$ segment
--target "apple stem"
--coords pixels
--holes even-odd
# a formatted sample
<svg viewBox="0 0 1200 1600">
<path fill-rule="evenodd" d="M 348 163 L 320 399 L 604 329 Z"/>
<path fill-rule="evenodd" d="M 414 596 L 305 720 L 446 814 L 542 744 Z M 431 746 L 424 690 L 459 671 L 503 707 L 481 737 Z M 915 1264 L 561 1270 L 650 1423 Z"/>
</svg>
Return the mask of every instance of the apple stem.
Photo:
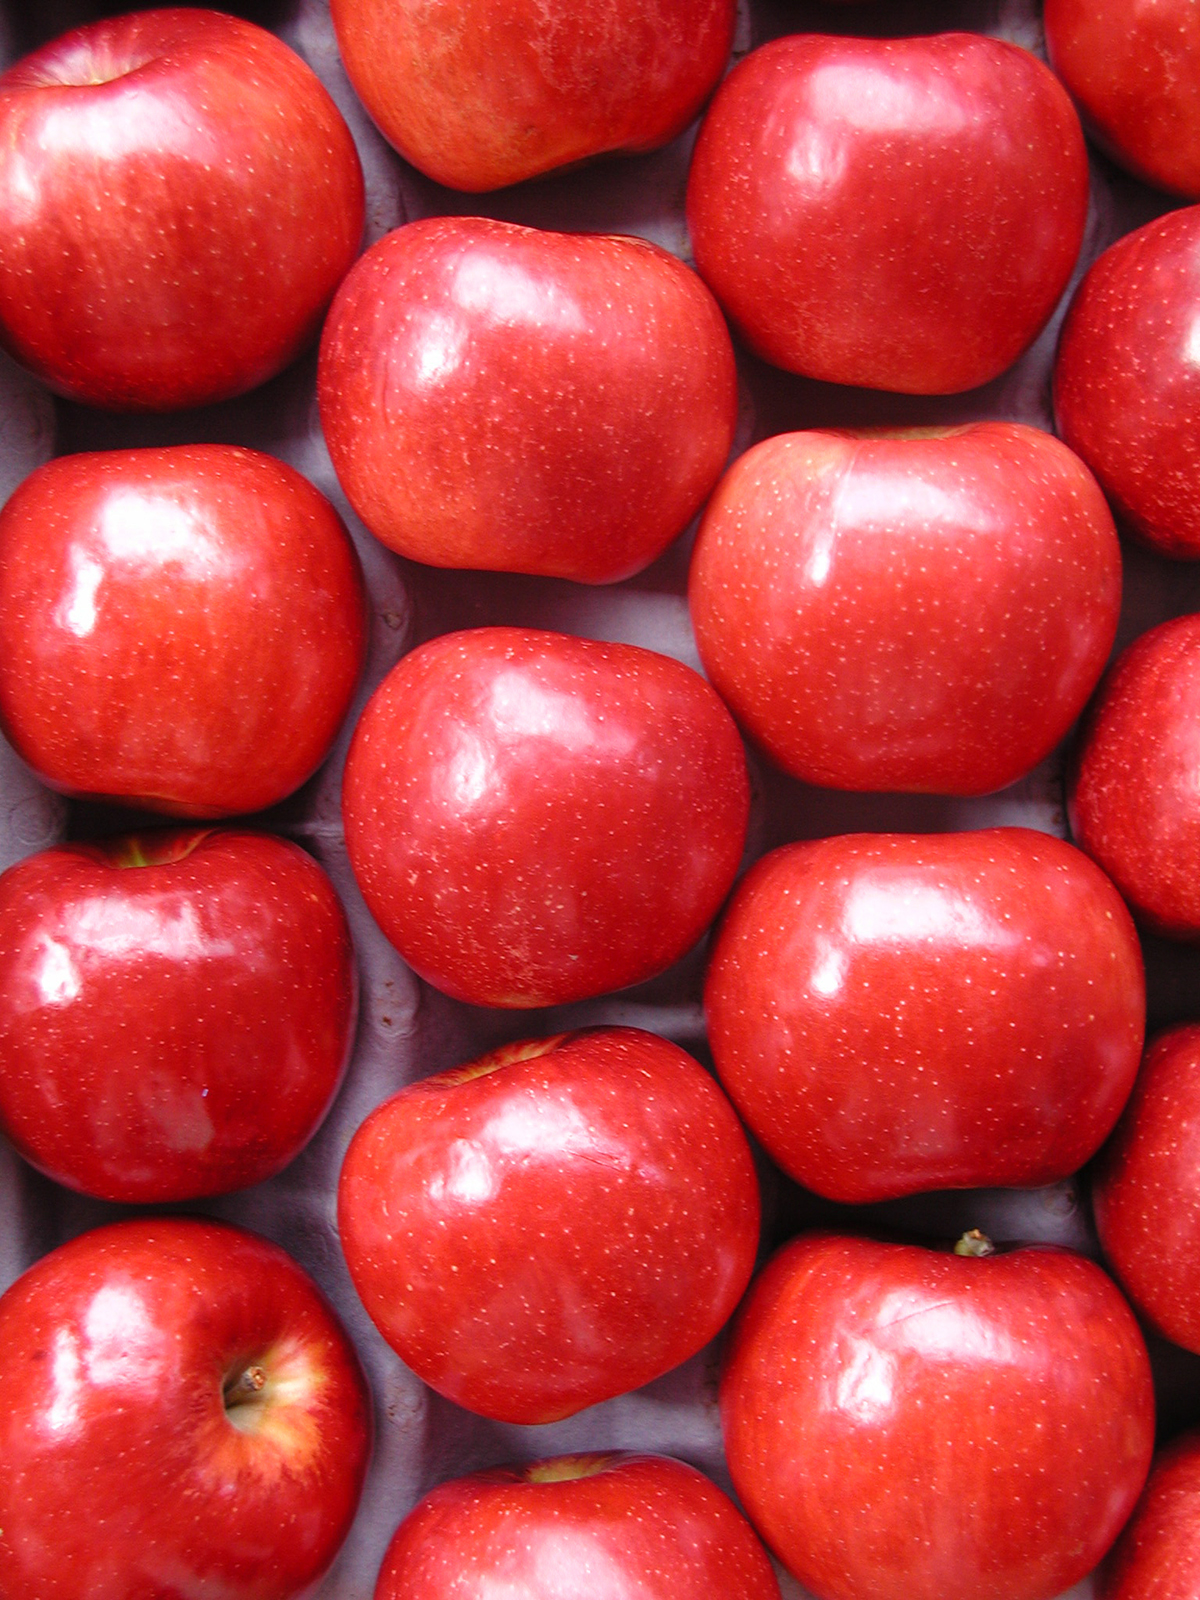
<svg viewBox="0 0 1200 1600">
<path fill-rule="evenodd" d="M 250 1401 L 261 1392 L 267 1381 L 267 1373 L 261 1365 L 252 1364 L 244 1368 L 226 1383 L 223 1391 L 224 1403 L 227 1410 Z"/>
<path fill-rule="evenodd" d="M 988 1236 L 976 1228 L 965 1232 L 954 1246 L 954 1253 L 959 1256 L 983 1258 L 995 1253 L 995 1246 Z"/>
</svg>

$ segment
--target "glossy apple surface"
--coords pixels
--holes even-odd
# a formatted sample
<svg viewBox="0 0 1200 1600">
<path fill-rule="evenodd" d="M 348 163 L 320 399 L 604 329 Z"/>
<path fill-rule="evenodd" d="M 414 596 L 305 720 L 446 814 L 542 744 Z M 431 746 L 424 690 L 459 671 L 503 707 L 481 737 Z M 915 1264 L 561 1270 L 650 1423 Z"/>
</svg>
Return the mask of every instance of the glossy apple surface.
<svg viewBox="0 0 1200 1600">
<path fill-rule="evenodd" d="M 734 0 L 568 0 L 549 8 L 539 0 L 332 0 L 331 11 L 342 58 L 355 89 L 385 136 L 406 159 L 440 183 L 469 192 L 492 190 L 601 154 L 650 150 L 670 141 L 692 121 L 720 78 L 731 48 L 735 15 Z"/>
<path fill-rule="evenodd" d="M 1112 1543 L 1138 1497 L 1151 1459 L 1155 1407 L 1145 1345 L 1133 1315 L 1111 1280 L 1086 1258 L 1046 1246 L 980 1257 L 830 1234 L 797 1239 L 776 1255 L 756 1283 L 735 1328 L 719 1393 L 726 1454 L 735 1488 L 751 1520 L 788 1569 L 820 1600 L 1051 1600 L 1090 1571 Z"/>
<path fill-rule="evenodd" d="M 333 886 L 316 861 L 287 841 L 256 832 L 171 832 L 97 844 L 68 844 L 25 859 L 0 876 L 0 1126 L 24 1157 L 58 1182 L 105 1199 L 130 1202 L 176 1201 L 245 1187 L 272 1176 L 297 1154 L 326 1115 L 348 1057 L 355 1015 L 356 981 L 350 930 Z"/>
<path fill-rule="evenodd" d="M 130 1600 L 130 1596 L 204 1595 L 206 1600 L 290 1600 L 326 1570 L 353 1521 L 370 1450 L 371 1404 L 356 1356 L 333 1312 L 301 1269 L 278 1247 L 241 1230 L 199 1219 L 158 1219 L 114 1224 L 77 1237 L 38 1262 L 0 1300 L 0 1382 L 8 1396 L 0 1419 L 0 1591 L 45 1600 Z"/>
<path fill-rule="evenodd" d="M 697 1600 L 778 1600 L 779 1588 L 769 1561 L 751 1528 L 727 1497 L 696 1469 L 667 1457 L 619 1453 L 592 1453 L 479 1472 L 440 1485 L 421 1501 L 396 1531 L 381 1569 L 374 1600 L 478 1600 L 503 1593 L 531 1600 Z"/>
<path fill-rule="evenodd" d="M 676 1045 L 639 1029 L 590 1030 L 511 1046 L 408 1087 L 376 1109 L 357 1132 L 346 1155 L 339 1186 L 338 1217 L 343 1249 L 359 1296 L 384 1337 L 424 1382 L 467 1409 L 499 1420 L 531 1424 L 552 1421 L 649 1382 L 692 1356 L 722 1328 L 749 1281 L 758 1244 L 759 1202 L 753 1159 L 736 1115 L 710 1075 Z"/>
<path fill-rule="evenodd" d="M 1083 726 L 1068 794 L 1070 823 L 1074 838 L 1112 878 L 1136 914 L 1158 933 L 1183 940 L 1200 938 L 1200 797 L 1195 776 L 1200 769 L 1200 614 L 1170 619 L 1137 638 L 1119 657 L 1104 679 Z"/>
<path fill-rule="evenodd" d="M 442 635 L 407 655 L 376 691 L 357 726 L 344 773 L 343 811 L 350 861 L 369 908 L 386 935 L 421 977 L 458 999 L 489 1006 L 532 1007 L 582 999 L 641 981 L 665 969 L 699 940 L 730 888 L 742 854 L 750 794 L 743 748 L 729 713 L 701 676 L 677 661 L 639 647 L 500 626 Z"/>
<path fill-rule="evenodd" d="M 352 136 L 313 70 L 275 36 L 248 22 L 215 11 L 175 8 L 106 19 L 75 30 L 8 69 L 0 82 L 0 342 L 38 377 L 64 395 L 112 409 L 165 410 L 222 400 L 256 386 L 285 366 L 315 334 L 325 307 L 359 247 L 364 217 L 363 179 Z"/>
<path fill-rule="evenodd" d="M 1193 1432 L 1177 1438 L 1156 1455 L 1146 1487 L 1128 1524 L 1096 1576 L 1096 1600 L 1191 1600 L 1200 1590 L 1200 1435 Z"/>
<path fill-rule="evenodd" d="M 856 834 L 785 846 L 760 860 L 743 879 L 720 926 L 706 978 L 705 1006 L 710 1042 L 719 1076 L 752 1130 L 783 1169 L 811 1190 L 841 1202 L 864 1202 L 947 1188 L 1047 1185 L 1076 1172 L 1107 1137 L 1128 1097 L 1139 1065 L 1145 1022 L 1145 984 L 1137 933 L 1116 889 L 1084 854 L 1059 839 L 1025 829 L 989 829 L 944 835 Z"/>
<path fill-rule="evenodd" d="M 1200 1216 L 1200 1025 L 1188 1024 L 1171 1029 L 1154 1040 L 1148 1050 L 1128 1104 L 1099 1161 L 1093 1180 L 1093 1204 L 1100 1241 L 1117 1277 L 1135 1305 L 1167 1339 L 1200 1353 L 1200 1268 L 1194 1248 Z"/>
<path fill-rule="evenodd" d="M 407 557 L 439 566 L 521 571 L 597 583 L 617 581 L 648 565 L 686 527 L 718 480 L 733 441 L 738 383 L 725 319 L 699 278 L 666 252 L 637 239 L 560 234 L 476 218 L 436 218 L 408 224 L 380 241 L 358 263 L 338 293 L 323 334 L 320 379 L 322 425 L 338 477 L 358 515 L 381 541 Z"/>
<path fill-rule="evenodd" d="M 687 217 L 699 271 L 755 352 L 783 368 L 830 382 L 920 394 L 956 393 L 984 383 L 1013 363 L 1045 324 L 1068 280 L 1082 241 L 1088 191 L 1086 152 L 1078 119 L 1062 86 L 1033 54 L 1001 40 L 958 33 L 888 40 L 799 34 L 767 43 L 742 60 L 725 79 L 702 125 L 688 182 Z"/>
<path fill-rule="evenodd" d="M 705 511 L 693 556 L 688 596 L 699 650 L 708 676 L 745 728 L 785 770 L 813 784 L 855 790 L 910 790 L 975 796 L 1003 787 L 1029 772 L 1063 737 L 1098 680 L 1115 636 L 1121 597 L 1121 562 L 1116 530 L 1102 494 L 1085 466 L 1053 436 L 1019 424 L 988 422 L 893 437 L 810 431 L 770 437 L 737 459 Z"/>
<path fill-rule="evenodd" d="M 1043 22 L 1049 61 L 1072 95 L 1090 134 L 1109 155 L 1141 180 L 1186 198 L 1200 199 L 1200 14 L 1190 0 L 1149 0 L 1149 4 L 1128 0 L 1045 0 Z"/>
<path fill-rule="evenodd" d="M 1200 444 L 1193 424 L 1200 400 L 1200 206 L 1171 212 L 1120 239 L 1096 260 L 1077 291 L 1063 326 L 1054 373 L 1054 405 L 1060 434 L 1093 470 L 1117 512 L 1130 528 L 1160 553 L 1177 558 L 1200 558 Z"/>
<path fill-rule="evenodd" d="M 13 746 L 46 784 L 70 794 L 113 798 L 178 816 L 217 817 L 259 810 L 293 792 L 323 760 L 349 708 L 366 650 L 366 612 L 361 570 L 348 534 L 330 503 L 295 470 L 260 453 L 221 444 L 86 453 L 54 459 L 26 478 L 0 513 L 0 724 Z"/>
</svg>

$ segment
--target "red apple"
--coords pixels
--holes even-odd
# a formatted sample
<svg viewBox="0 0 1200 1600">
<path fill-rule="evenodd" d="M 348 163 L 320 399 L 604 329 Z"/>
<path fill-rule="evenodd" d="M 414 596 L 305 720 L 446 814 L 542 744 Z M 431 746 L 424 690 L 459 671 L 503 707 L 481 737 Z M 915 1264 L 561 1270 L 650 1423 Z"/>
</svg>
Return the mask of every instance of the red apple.
<svg viewBox="0 0 1200 1600">
<path fill-rule="evenodd" d="M 550 7 L 541 0 L 332 0 L 331 11 L 342 57 L 354 88 L 387 139 L 412 163 L 440 183 L 471 192 L 493 190 L 600 154 L 651 150 L 670 141 L 692 121 L 718 81 L 730 52 L 736 8 L 733 0 L 562 0 Z"/>
<path fill-rule="evenodd" d="M 1075 839 L 1109 874 L 1133 909 L 1156 932 L 1179 939 L 1200 939 L 1200 794 L 1196 776 L 1200 768 L 1200 614 L 1169 619 L 1141 636 L 1120 655 L 1106 677 L 1084 723 L 1068 795 L 1071 826 Z"/>
<path fill-rule="evenodd" d="M 333 464 L 355 510 L 375 535 L 400 554 L 437 566 L 513 570 L 605 584 L 646 567 L 685 528 L 717 482 L 733 442 L 738 387 L 732 348 L 722 314 L 700 280 L 666 252 L 637 239 L 552 233 L 475 218 L 437 218 L 410 224 L 381 239 L 356 265 L 335 300 L 323 337 L 320 376 L 321 417 Z"/>
<path fill-rule="evenodd" d="M 718 1075 L 751 1128 L 778 1164 L 803 1185 L 829 1198 L 856 1203 L 939 1189 L 1047 1185 L 1076 1172 L 1108 1136 L 1132 1089 L 1144 1037 L 1145 989 L 1137 932 L 1116 890 L 1087 857 L 1061 840 L 1031 830 L 1003 828 L 942 835 L 851 835 L 786 846 L 758 861 L 742 882 L 722 922 L 708 971 L 704 1005 Z"/>
<path fill-rule="evenodd" d="M 0 725 L 18 752 L 49 786 L 75 795 L 111 797 L 174 815 L 214 817 L 258 810 L 290 794 L 323 760 L 349 709 L 366 650 L 366 615 L 361 570 L 346 530 L 328 501 L 298 473 L 267 456 L 230 446 L 200 445 L 81 454 L 53 459 L 28 477 L 0 511 Z"/>
<path fill-rule="evenodd" d="M 672 659 L 638 647 L 498 626 L 442 635 L 408 654 L 376 690 L 357 727 L 344 770 L 343 803 L 347 848 L 366 902 L 385 934 L 419 975 L 454 998 L 489 1006 L 532 1007 L 583 999 L 636 983 L 665 969 L 699 940 L 731 886 L 742 855 L 750 797 L 743 749 L 731 716 L 699 674 Z"/>
<path fill-rule="evenodd" d="M 894 436 L 815 432 L 784 434 L 755 445 L 728 471 L 707 509 L 694 550 L 689 590 L 693 624 L 707 674 L 746 729 L 785 770 L 811 783 L 846 789 L 983 795 L 1025 775 L 1063 737 L 1094 687 L 1113 643 L 1121 600 L 1121 563 L 1116 531 L 1102 494 L 1082 463 L 1052 436 L 1020 424 L 987 422 Z"/>
<path fill-rule="evenodd" d="M 365 217 L 362 173 L 350 132 L 316 74 L 276 37 L 253 24 L 215 11 L 177 8 L 107 19 L 76 29 L 7 70 L 0 85 L 0 342 L 43 381 L 70 397 L 113 409 L 160 410 L 203 404 L 244 392 L 278 372 L 315 336 L 325 306 L 358 250 Z"/>
<path fill-rule="evenodd" d="M 522 1600 L 742 1600 L 779 1600 L 779 1587 L 770 1564 L 750 1526 L 723 1493 L 696 1469 L 662 1456 L 611 1453 L 552 1458 L 524 1466 L 493 1469 L 444 1483 L 425 1497 L 400 1526 L 389 1547 L 375 1592 L 375 1600 L 480 1600 L 521 1595 Z"/>
<path fill-rule="evenodd" d="M 639 1030 L 617 1027 L 524 1042 L 409 1086 L 371 1113 L 349 1146 L 339 1183 L 338 1218 L 343 1249 L 358 1294 L 386 1340 L 428 1385 L 471 1411 L 500 1420 L 530 1424 L 552 1421 L 647 1383 L 688 1359 L 719 1332 L 748 1284 L 758 1244 L 759 1202 L 753 1158 L 735 1113 L 709 1074 L 675 1044 Z"/>
<path fill-rule="evenodd" d="M 1156 1456 L 1147 1484 L 1131 1519 L 1096 1576 L 1095 1600 L 1193 1600 L 1200 1591 L 1200 1434 L 1192 1432 L 1175 1439 Z"/>
<path fill-rule="evenodd" d="M 1093 1184 L 1094 1213 L 1101 1243 L 1119 1281 L 1140 1311 L 1169 1339 L 1200 1354 L 1200 1263 L 1197 1259 L 1196 1240 L 1200 1223 L 1200 1023 L 1170 1029 L 1152 1042 L 1124 1113 L 1099 1162 Z"/>
<path fill-rule="evenodd" d="M 0 1126 L 25 1158 L 57 1181 L 101 1198 L 129 1202 L 175 1201 L 241 1188 L 272 1176 L 296 1155 L 326 1115 L 348 1057 L 355 1015 L 356 977 L 349 927 L 333 886 L 317 863 L 296 846 L 265 834 L 191 831 L 57 847 L 21 861 L 0 877 Z"/>
<path fill-rule="evenodd" d="M 1088 132 L 1109 155 L 1143 181 L 1191 199 L 1200 199 L 1200 13 L 1190 0 L 1045 0 L 1043 20 L 1049 60 L 1077 103 Z"/>
<path fill-rule="evenodd" d="M 1162 554 L 1180 558 L 1200 558 L 1200 445 L 1193 422 L 1200 404 L 1200 206 L 1169 213 L 1119 240 L 1096 260 L 1076 293 L 1063 326 L 1054 373 L 1054 405 L 1062 438 L 1090 465 L 1117 512 L 1139 536 Z"/>
<path fill-rule="evenodd" d="M 735 1329 L 719 1398 L 732 1481 L 752 1521 L 789 1570 L 821 1600 L 1050 1600 L 1090 1571 L 1116 1537 L 1144 1483 L 1154 1441 L 1154 1405 L 1147 1351 L 1134 1318 L 1112 1281 L 1089 1260 L 1052 1247 L 1032 1247 L 981 1257 L 830 1234 L 801 1237 L 776 1255 L 756 1284 Z"/>
<path fill-rule="evenodd" d="M 37 1262 L 0 1301 L 0 1555 L 0 1593 L 34 1600 L 132 1600 L 132 1596 L 204 1596 L 206 1600 L 290 1600 L 329 1566 L 353 1520 L 370 1450 L 371 1404 L 352 1345 L 310 1279 L 277 1246 L 237 1229 L 196 1218 L 117 1223 L 80 1236 Z"/>
<path fill-rule="evenodd" d="M 738 64 L 722 85 L 702 126 L 689 177 L 687 215 L 699 271 L 756 353 L 781 367 L 826 381 L 914 393 L 953 393 L 987 382 L 1015 361 L 1045 324 L 1065 287 L 1081 245 L 1088 195 L 1087 157 L 1079 121 L 1062 86 L 1034 55 L 1002 40 L 960 33 L 886 40 L 801 34 L 767 43 Z"/>
</svg>

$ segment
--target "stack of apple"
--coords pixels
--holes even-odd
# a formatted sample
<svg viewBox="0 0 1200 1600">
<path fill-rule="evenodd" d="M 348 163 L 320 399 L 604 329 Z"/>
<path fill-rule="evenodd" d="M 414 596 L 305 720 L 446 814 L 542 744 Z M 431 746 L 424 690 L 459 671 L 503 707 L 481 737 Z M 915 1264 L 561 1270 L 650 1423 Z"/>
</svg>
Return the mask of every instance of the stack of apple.
<svg viewBox="0 0 1200 1600">
<path fill-rule="evenodd" d="M 86 0 L 34 20 L 9 0 L 0 109 L 0 338 L 17 362 L 0 372 L 0 723 L 10 744 L 0 903 L 0 1179 L 8 1203 L 0 1323 L 1 1600 L 638 1599 L 1044 1600 L 1091 1579 L 1142 1493 L 1154 1443 L 1199 1420 L 1200 1284 L 1188 1248 L 1200 1210 L 1200 939 L 1198 386 L 1200 111 L 1183 88 L 1200 36 L 1187 6 L 1163 23 L 1069 0 L 994 7 L 707 1 L 285 0 L 247 20 L 189 8 L 100 22 Z M 1177 1557 L 1179 1507 L 1200 1501 L 1196 1447 L 1183 1435 L 1096 1591 L 1135 1600 Z M 1156 87 L 1145 68 L 1170 48 L 1184 65 Z"/>
</svg>

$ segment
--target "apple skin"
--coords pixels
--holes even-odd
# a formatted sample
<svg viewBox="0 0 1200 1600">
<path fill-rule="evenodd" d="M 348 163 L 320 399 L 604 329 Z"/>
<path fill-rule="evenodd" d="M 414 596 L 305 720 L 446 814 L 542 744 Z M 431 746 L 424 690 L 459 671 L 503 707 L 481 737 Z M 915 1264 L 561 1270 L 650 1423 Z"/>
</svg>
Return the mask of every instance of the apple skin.
<svg viewBox="0 0 1200 1600">
<path fill-rule="evenodd" d="M 828 1199 L 858 1203 L 941 1189 L 1044 1186 L 1076 1172 L 1106 1139 L 1128 1097 L 1139 1065 L 1145 1025 L 1145 983 L 1137 932 L 1115 888 L 1085 855 L 1061 840 L 1026 829 L 1002 828 L 941 835 L 850 835 L 784 846 L 758 861 L 739 886 L 718 931 L 704 989 L 709 1038 L 719 1077 L 752 1130 L 784 1172 Z"/>
<path fill-rule="evenodd" d="M 1167 1339 L 1200 1354 L 1200 1271 L 1195 1246 L 1200 1213 L 1200 1023 L 1180 1025 L 1158 1036 L 1149 1047 L 1129 1101 L 1113 1135 L 1102 1152 L 1093 1177 L 1093 1206 L 1099 1238 L 1113 1271 L 1133 1303 Z"/>
<path fill-rule="evenodd" d="M 1200 206 L 1170 212 L 1120 239 L 1096 260 L 1075 294 L 1063 326 L 1054 371 L 1054 402 L 1057 424 L 1064 441 L 1090 465 L 1117 513 L 1135 534 L 1160 553 L 1173 558 L 1200 559 L 1200 447 L 1193 421 L 1200 405 L 1200 378 L 1195 357 L 1200 318 Z"/>
<path fill-rule="evenodd" d="M 331 12 L 345 68 L 359 96 L 385 137 L 406 159 L 438 182 L 460 191 L 486 192 L 606 153 L 647 151 L 668 143 L 695 118 L 721 75 L 731 50 L 736 9 L 735 0 L 568 0 L 549 8 L 538 0 L 332 0 Z"/>
<path fill-rule="evenodd" d="M 1147 1484 L 1128 1524 L 1095 1576 L 1095 1600 L 1191 1600 L 1200 1590 L 1200 1433 L 1190 1432 L 1175 1439 L 1156 1455 Z"/>
<path fill-rule="evenodd" d="M 1048 1600 L 1090 1572 L 1112 1542 L 1137 1500 L 1149 1466 L 1154 1438 L 1154 1401 L 1147 1351 L 1134 1317 L 1114 1284 L 1093 1262 L 1054 1247 L 1029 1247 L 976 1259 L 936 1250 L 829 1233 L 794 1240 L 773 1258 L 752 1289 L 732 1335 L 719 1395 L 726 1454 L 735 1489 L 756 1528 L 788 1569 L 820 1600 Z"/>
<path fill-rule="evenodd" d="M 358 262 L 338 293 L 323 334 L 319 388 L 324 432 L 339 479 L 356 512 L 382 542 L 407 557 L 437 566 L 514 571 L 599 583 L 615 582 L 649 565 L 688 524 L 716 483 L 732 445 L 737 409 L 737 380 L 732 346 L 721 311 L 698 277 L 666 252 L 638 239 L 553 233 L 477 218 L 435 218 L 409 224 L 385 237 Z"/>
<path fill-rule="evenodd" d="M 749 787 L 743 748 L 731 716 L 698 673 L 672 659 L 636 646 L 497 626 L 443 635 L 410 652 L 375 691 L 356 728 L 343 777 L 343 814 L 350 861 L 367 904 L 388 939 L 422 978 L 456 999 L 494 1007 L 523 1008 L 570 1002 L 619 989 L 662 972 L 696 943 L 719 909 L 740 864 L 748 814 Z"/>
<path fill-rule="evenodd" d="M 364 219 L 363 176 L 350 132 L 316 74 L 276 37 L 251 23 L 210 10 L 175 8 L 106 19 L 75 30 L 11 67 L 0 80 L 0 340 L 15 358 L 56 391 L 92 405 L 119 410 L 166 410 L 223 400 L 258 385 L 289 363 L 316 334 L 324 309 L 359 249 Z"/>
<path fill-rule="evenodd" d="M 785 771 L 810 783 L 844 789 L 978 795 L 1006 786 L 1027 773 L 1058 743 L 1081 711 L 1103 669 L 1115 636 L 1121 600 L 1121 557 L 1112 517 L 1088 469 L 1052 435 L 1019 424 L 984 422 L 958 428 L 876 436 L 817 431 L 778 435 L 754 446 L 725 474 L 705 513 L 693 553 L 688 593 L 694 629 L 707 675 L 745 729 Z"/>
<path fill-rule="evenodd" d="M 1156 0 L 1140 4 L 1124 0 L 1044 0 L 1043 23 L 1049 61 L 1073 97 L 1089 134 L 1107 154 L 1142 181 L 1186 198 L 1200 201 L 1200 16 L 1190 0 Z"/>
<path fill-rule="evenodd" d="M 545 1600 L 713 1600 L 778 1600 L 780 1589 L 769 1561 L 748 1523 L 724 1494 L 698 1470 L 667 1457 L 615 1452 L 553 1458 L 519 1467 L 495 1468 L 443 1483 L 426 1496 L 397 1529 L 381 1569 L 373 1600 Z"/>
<path fill-rule="evenodd" d="M 1068 812 L 1073 838 L 1112 878 L 1138 918 L 1156 933 L 1181 940 L 1200 939 L 1200 798 L 1195 781 L 1200 767 L 1200 614 L 1172 618 L 1140 636 L 1118 658 L 1105 677 L 1083 723 L 1068 789 Z"/>
<path fill-rule="evenodd" d="M 0 1593 L 38 1600 L 129 1600 L 131 1596 L 204 1595 L 206 1600 L 290 1600 L 327 1569 L 352 1524 L 369 1456 L 372 1432 L 370 1398 L 353 1347 L 314 1284 L 282 1250 L 248 1232 L 205 1220 L 176 1218 L 116 1223 L 79 1236 L 40 1260 L 0 1298 L 0 1381 L 7 1395 L 0 1424 Z"/>
<path fill-rule="evenodd" d="M 0 513 L 0 725 L 18 753 L 48 786 L 76 796 L 111 798 L 180 817 L 220 817 L 259 810 L 291 794 L 322 762 L 349 709 L 366 653 L 366 601 L 359 561 L 344 526 L 329 502 L 293 468 L 259 453 L 222 444 L 87 453 L 53 459 L 25 479 Z"/>
<path fill-rule="evenodd" d="M 275 1175 L 308 1142 L 330 1106 L 348 1059 L 356 1011 L 356 975 L 350 930 L 335 890 L 322 869 L 296 845 L 262 833 L 173 831 L 98 844 L 67 844 L 25 859 L 0 876 L 0 1126 L 24 1157 L 59 1183 L 101 1198 L 129 1202 L 178 1201 L 242 1188 Z"/>
<path fill-rule="evenodd" d="M 527 1424 L 553 1421 L 649 1382 L 688 1359 L 719 1333 L 749 1282 L 758 1245 L 760 1207 L 753 1157 L 734 1111 L 710 1075 L 675 1044 L 637 1029 L 615 1027 L 527 1041 L 411 1085 L 374 1110 L 350 1142 L 339 1183 L 338 1220 L 344 1254 L 360 1299 L 388 1343 L 428 1385 L 466 1409 L 497 1420 Z"/>
<path fill-rule="evenodd" d="M 770 42 L 745 57 L 723 81 L 701 127 L 689 178 L 686 211 L 698 269 L 754 352 L 780 367 L 825 381 L 918 394 L 958 393 L 984 383 L 1015 362 L 1048 320 L 1069 278 L 1081 245 L 1088 197 L 1087 158 L 1078 118 L 1061 84 L 1033 54 L 1005 42 L 971 33 L 889 40 L 799 34 Z"/>
</svg>

